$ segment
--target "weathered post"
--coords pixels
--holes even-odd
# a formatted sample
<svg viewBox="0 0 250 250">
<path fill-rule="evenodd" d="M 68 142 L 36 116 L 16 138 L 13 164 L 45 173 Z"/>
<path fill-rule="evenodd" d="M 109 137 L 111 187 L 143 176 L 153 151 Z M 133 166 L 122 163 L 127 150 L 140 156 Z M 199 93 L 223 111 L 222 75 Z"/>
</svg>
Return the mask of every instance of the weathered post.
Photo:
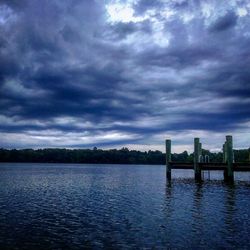
<svg viewBox="0 0 250 250">
<path fill-rule="evenodd" d="M 202 155 L 202 143 L 199 143 L 199 156 Z"/>
<path fill-rule="evenodd" d="M 167 139 L 169 140 L 166 140 L 166 175 L 168 180 L 171 180 L 171 167 L 170 163 L 171 159 L 171 140 Z"/>
<path fill-rule="evenodd" d="M 227 167 L 226 180 L 230 182 L 232 182 L 234 181 L 233 164 L 233 140 L 231 135 L 227 135 L 226 138 L 226 147 L 227 163 Z"/>
<path fill-rule="evenodd" d="M 201 171 L 199 163 L 199 157 L 200 145 L 199 138 L 194 138 L 194 166 L 195 176 L 195 180 L 200 181 L 201 181 L 202 177 L 201 179 Z"/>
<path fill-rule="evenodd" d="M 226 163 L 227 165 L 227 141 L 225 141 L 223 145 L 223 163 Z M 226 166 L 223 173 L 224 177 L 224 181 L 227 181 L 228 171 L 228 170 L 227 166 Z"/>
<path fill-rule="evenodd" d="M 226 141 L 223 145 L 223 163 L 227 163 L 227 143 Z M 227 174 L 228 176 L 227 172 L 227 168 L 225 169 L 223 175 L 224 173 L 224 180 L 227 180 Z"/>
<path fill-rule="evenodd" d="M 198 154 L 199 156 L 198 160 L 199 158 L 198 162 L 203 162 L 202 149 L 202 143 L 199 143 L 199 149 Z"/>
<path fill-rule="evenodd" d="M 226 141 L 223 145 L 223 163 L 226 163 Z"/>
</svg>

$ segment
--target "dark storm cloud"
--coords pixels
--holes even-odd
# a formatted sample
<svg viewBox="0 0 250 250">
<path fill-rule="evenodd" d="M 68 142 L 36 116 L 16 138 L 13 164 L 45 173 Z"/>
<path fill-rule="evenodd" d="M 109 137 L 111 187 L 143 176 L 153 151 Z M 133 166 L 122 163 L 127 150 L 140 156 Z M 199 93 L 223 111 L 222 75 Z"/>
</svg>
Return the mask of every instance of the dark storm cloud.
<svg viewBox="0 0 250 250">
<path fill-rule="evenodd" d="M 134 33 L 139 32 L 149 34 L 151 34 L 152 30 L 152 28 L 149 21 L 143 21 L 141 22 L 135 23 L 131 22 L 125 23 L 121 22 L 117 23 L 109 28 L 109 31 L 112 31 L 114 35 L 113 39 L 115 37 L 120 40 L 120 39 L 124 39 L 128 36 Z"/>
<path fill-rule="evenodd" d="M 242 128 L 246 130 L 249 119 L 250 75 L 247 67 L 250 63 L 249 11 L 246 2 L 237 5 L 223 0 L 218 6 L 211 1 L 152 1 L 142 0 L 123 6 L 124 12 L 119 9 L 126 1 L 117 1 L 118 6 L 113 12 L 109 12 L 107 7 L 115 2 L 79 1 L 6 1 L 0 0 L 0 131 L 5 138 L 2 145 L 17 146 L 38 144 L 42 146 L 53 145 L 53 141 L 59 146 L 74 145 L 116 145 L 124 143 L 142 143 L 159 134 L 196 130 L 220 132 Z M 15 136 L 23 140 L 23 144 L 14 143 Z"/>
<path fill-rule="evenodd" d="M 221 17 L 220 17 L 211 25 L 210 30 L 214 32 L 219 32 L 230 29 L 231 28 L 235 26 L 237 22 L 237 15 L 233 12 L 228 12 L 228 13 Z"/>
<path fill-rule="evenodd" d="M 17 0 L 0 0 L 0 4 L 5 5 L 7 5 L 16 10 L 17 9 L 19 9 L 25 6 L 27 2 L 26 0 L 21 0 L 23 1 Z"/>
</svg>

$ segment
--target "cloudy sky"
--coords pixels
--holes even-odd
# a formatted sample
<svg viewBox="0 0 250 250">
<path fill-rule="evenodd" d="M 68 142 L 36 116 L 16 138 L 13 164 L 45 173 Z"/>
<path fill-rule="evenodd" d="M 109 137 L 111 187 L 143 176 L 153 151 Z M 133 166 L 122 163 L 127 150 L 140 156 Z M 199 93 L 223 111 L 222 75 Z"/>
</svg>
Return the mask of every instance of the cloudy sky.
<svg viewBox="0 0 250 250">
<path fill-rule="evenodd" d="M 226 134 L 233 134 L 235 148 L 250 147 L 250 2 L 246 0 L 94 0 L 0 0 L 0 147 L 17 148 L 63 147 L 72 148 L 90 148 L 94 146 L 102 148 L 120 148 L 124 146 L 141 150 L 158 149 L 164 151 L 164 138 L 172 138 L 175 152 L 192 149 L 193 137 L 201 137 L 206 149 L 219 150 Z"/>
</svg>

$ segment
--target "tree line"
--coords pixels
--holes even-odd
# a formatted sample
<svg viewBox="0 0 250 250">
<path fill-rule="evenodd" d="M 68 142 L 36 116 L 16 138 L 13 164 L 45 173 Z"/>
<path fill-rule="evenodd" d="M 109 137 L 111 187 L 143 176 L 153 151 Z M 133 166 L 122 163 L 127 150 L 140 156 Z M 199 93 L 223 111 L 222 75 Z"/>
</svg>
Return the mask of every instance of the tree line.
<svg viewBox="0 0 250 250">
<path fill-rule="evenodd" d="M 38 150 L 30 149 L 0 149 L 0 162 L 23 162 L 46 163 L 92 163 L 115 164 L 165 164 L 165 154 L 158 150 L 154 151 L 151 150 L 143 152 L 134 150 L 129 150 L 128 148 L 104 150 L 95 148 L 91 149 L 66 149 L 54 148 L 36 149 Z M 249 156 L 250 148 L 248 149 L 234 150 L 234 157 L 236 162 L 249 162 Z M 172 154 L 172 161 L 181 162 L 193 162 L 193 153 L 190 154 L 186 151 L 178 154 L 176 153 Z M 223 158 L 222 152 L 214 153 L 203 149 L 203 155 L 209 155 L 210 162 L 222 162 Z"/>
</svg>

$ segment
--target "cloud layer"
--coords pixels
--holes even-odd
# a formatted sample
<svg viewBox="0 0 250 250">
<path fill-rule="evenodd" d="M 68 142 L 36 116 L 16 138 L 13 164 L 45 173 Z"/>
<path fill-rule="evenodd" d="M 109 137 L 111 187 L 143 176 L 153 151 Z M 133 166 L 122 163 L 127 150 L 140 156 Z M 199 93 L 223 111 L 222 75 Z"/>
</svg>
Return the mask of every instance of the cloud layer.
<svg viewBox="0 0 250 250">
<path fill-rule="evenodd" d="M 250 18 L 250 4 L 246 1 L 197 1 L 159 1 L 138 0 L 134 1 L 96 1 L 90 0 L 58 1 L 54 0 L 48 1 L 30 0 L 16 1 L 0 0 L 0 130 L 2 147 L 93 147 L 114 147 L 127 146 L 138 149 L 163 148 L 165 137 L 172 137 L 176 145 L 176 150 L 191 149 L 193 136 L 202 136 L 212 149 L 218 149 L 223 142 L 225 133 L 231 133 L 237 137 L 236 147 L 248 147 L 250 139 L 250 69 L 250 34 L 249 30 Z"/>
</svg>

